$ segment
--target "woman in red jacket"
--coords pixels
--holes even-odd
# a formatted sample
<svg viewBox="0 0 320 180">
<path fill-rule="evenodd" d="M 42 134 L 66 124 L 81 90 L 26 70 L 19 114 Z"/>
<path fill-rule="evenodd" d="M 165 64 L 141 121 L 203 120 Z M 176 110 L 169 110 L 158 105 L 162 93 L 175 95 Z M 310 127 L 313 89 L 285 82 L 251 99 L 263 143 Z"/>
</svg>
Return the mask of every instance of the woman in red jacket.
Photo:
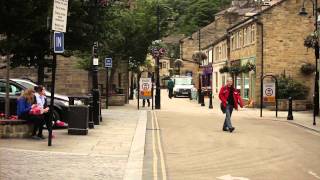
<svg viewBox="0 0 320 180">
<path fill-rule="evenodd" d="M 238 109 L 238 103 L 242 109 L 243 105 L 243 102 L 240 96 L 240 94 L 238 90 L 233 87 L 233 80 L 230 76 L 227 81 L 227 85 L 222 87 L 220 90 L 219 94 L 219 98 L 221 101 L 221 105 L 225 110 L 226 117 L 224 123 L 223 127 L 223 131 L 228 131 L 233 132 L 235 128 L 233 127 L 232 126 L 231 121 L 231 117 L 233 109 L 234 107 L 237 111 Z"/>
</svg>

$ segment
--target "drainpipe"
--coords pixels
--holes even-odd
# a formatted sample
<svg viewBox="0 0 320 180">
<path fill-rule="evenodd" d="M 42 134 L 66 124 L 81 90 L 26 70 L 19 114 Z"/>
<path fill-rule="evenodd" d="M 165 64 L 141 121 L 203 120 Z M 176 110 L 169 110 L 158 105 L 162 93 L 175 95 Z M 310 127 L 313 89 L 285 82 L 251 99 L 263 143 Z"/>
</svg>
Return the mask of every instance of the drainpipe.
<svg viewBox="0 0 320 180">
<path fill-rule="evenodd" d="M 260 117 L 262 117 L 263 95 L 263 83 L 264 67 L 264 28 L 263 23 L 257 20 L 256 22 L 261 28 L 261 67 L 260 84 Z"/>
</svg>

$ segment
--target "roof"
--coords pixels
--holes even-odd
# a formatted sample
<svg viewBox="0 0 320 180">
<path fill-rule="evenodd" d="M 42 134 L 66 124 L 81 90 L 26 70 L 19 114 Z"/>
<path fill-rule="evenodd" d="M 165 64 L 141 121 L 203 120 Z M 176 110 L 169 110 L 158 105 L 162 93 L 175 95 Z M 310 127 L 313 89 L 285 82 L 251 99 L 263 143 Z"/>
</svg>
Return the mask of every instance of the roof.
<svg viewBox="0 0 320 180">
<path fill-rule="evenodd" d="M 287 0 L 274 0 L 271 4 L 270 6 L 264 6 L 266 7 L 259 10 L 253 14 L 253 15 L 242 20 L 231 26 L 226 30 L 229 31 L 230 31 L 247 22 L 248 21 L 253 19 L 254 18 L 255 18 L 268 11 L 285 1 Z"/>
</svg>

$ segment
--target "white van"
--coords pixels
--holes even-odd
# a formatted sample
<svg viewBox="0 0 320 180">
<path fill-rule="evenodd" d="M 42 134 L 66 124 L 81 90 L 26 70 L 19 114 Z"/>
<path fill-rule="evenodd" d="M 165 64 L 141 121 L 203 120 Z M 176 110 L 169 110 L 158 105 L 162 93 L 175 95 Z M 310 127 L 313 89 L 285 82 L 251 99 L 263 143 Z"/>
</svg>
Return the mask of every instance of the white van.
<svg viewBox="0 0 320 180">
<path fill-rule="evenodd" d="M 173 82 L 174 80 L 174 84 L 173 93 L 174 97 L 181 96 L 186 96 L 188 97 L 192 90 L 195 89 L 194 84 L 192 78 L 193 77 L 187 76 L 174 76 L 176 77 L 172 77 Z"/>
</svg>

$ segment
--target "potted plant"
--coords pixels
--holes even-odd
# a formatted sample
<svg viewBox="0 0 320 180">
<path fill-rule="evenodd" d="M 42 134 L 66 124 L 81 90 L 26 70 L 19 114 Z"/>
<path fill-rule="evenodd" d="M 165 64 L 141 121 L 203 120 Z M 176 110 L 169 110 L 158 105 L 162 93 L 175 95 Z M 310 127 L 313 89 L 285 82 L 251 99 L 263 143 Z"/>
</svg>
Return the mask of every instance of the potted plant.
<svg viewBox="0 0 320 180">
<path fill-rule="evenodd" d="M 228 73 L 229 71 L 229 67 L 226 65 L 221 68 L 219 70 L 220 73 Z"/>
<path fill-rule="evenodd" d="M 318 45 L 318 33 L 316 32 L 314 32 L 312 33 L 305 38 L 304 42 L 304 46 L 308 48 L 313 48 L 314 50 L 317 46 L 318 48 L 319 43 Z"/>
<path fill-rule="evenodd" d="M 314 65 L 310 63 L 305 63 L 303 64 L 302 64 L 300 69 L 301 73 L 306 74 L 304 75 L 309 75 L 315 72 L 316 69 Z"/>
<path fill-rule="evenodd" d="M 255 64 L 254 64 L 250 62 L 246 63 L 245 65 L 241 66 L 241 70 L 239 70 L 243 73 L 247 73 L 251 71 L 255 71 L 256 67 Z"/>
<path fill-rule="evenodd" d="M 195 52 L 192 56 L 192 59 L 196 61 L 200 62 L 200 61 L 208 58 L 206 54 L 207 53 L 205 53 L 201 51 L 199 51 Z"/>
</svg>

